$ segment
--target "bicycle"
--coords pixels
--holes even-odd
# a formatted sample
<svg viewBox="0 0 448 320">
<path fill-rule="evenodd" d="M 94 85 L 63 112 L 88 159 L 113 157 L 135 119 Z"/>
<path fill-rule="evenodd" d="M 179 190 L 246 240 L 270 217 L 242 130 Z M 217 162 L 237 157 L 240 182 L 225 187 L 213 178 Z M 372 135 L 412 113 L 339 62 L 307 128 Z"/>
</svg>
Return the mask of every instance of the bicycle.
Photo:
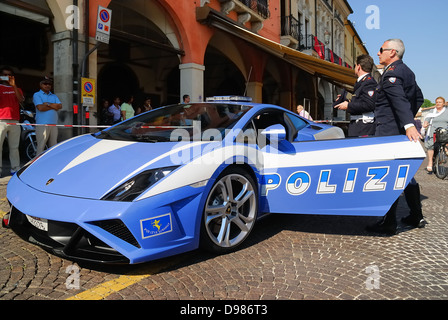
<svg viewBox="0 0 448 320">
<path fill-rule="evenodd" d="M 436 128 L 434 135 L 434 170 L 435 175 L 439 178 L 444 179 L 448 174 L 448 157 L 447 153 L 448 151 L 447 147 L 448 139 L 448 128 Z"/>
</svg>

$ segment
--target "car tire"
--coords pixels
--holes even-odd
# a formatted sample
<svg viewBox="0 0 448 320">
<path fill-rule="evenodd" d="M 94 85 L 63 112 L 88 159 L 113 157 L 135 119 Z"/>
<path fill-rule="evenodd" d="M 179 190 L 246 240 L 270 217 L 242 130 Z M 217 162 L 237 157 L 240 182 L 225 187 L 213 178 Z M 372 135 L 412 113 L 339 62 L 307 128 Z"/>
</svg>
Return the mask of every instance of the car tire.
<svg viewBox="0 0 448 320">
<path fill-rule="evenodd" d="M 203 249 L 218 254 L 222 254 L 230 252 L 234 250 L 245 241 L 254 227 L 257 218 L 258 208 L 258 191 L 257 186 L 250 174 L 238 167 L 230 167 L 223 172 L 216 180 L 207 196 L 203 211 L 201 226 L 201 235 L 200 244 Z"/>
</svg>

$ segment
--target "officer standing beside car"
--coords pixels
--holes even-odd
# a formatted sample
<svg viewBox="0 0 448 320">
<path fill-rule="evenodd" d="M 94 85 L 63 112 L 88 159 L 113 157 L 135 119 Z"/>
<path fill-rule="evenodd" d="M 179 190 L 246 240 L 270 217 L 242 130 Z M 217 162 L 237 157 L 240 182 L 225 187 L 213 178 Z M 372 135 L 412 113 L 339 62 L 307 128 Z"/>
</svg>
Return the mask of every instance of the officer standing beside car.
<svg viewBox="0 0 448 320">
<path fill-rule="evenodd" d="M 348 137 L 370 136 L 374 136 L 376 127 L 374 122 L 375 96 L 377 83 L 371 74 L 374 64 L 373 58 L 368 55 L 359 55 L 357 59 L 355 67 L 355 74 L 359 77 L 354 87 L 354 93 L 350 101 L 347 100 L 333 107 L 340 110 L 346 110 L 350 115 L 350 123 L 348 129 Z"/>
<path fill-rule="evenodd" d="M 383 44 L 378 53 L 380 64 L 385 66 L 384 72 L 377 88 L 377 97 L 375 110 L 376 126 L 375 136 L 405 135 L 414 143 L 419 143 L 421 136 L 414 123 L 414 118 L 424 101 L 422 93 L 415 79 L 415 75 L 409 67 L 402 61 L 405 51 L 405 47 L 401 39 L 389 39 Z M 406 201 L 410 209 L 410 215 L 402 219 L 404 223 L 412 226 L 421 228 L 425 226 L 426 222 L 423 217 L 420 196 L 420 190 L 419 185 L 413 178 L 404 191 Z M 383 220 L 372 226 L 367 227 L 368 231 L 391 235 L 396 234 L 397 224 L 396 217 L 396 213 L 398 202 L 398 198 L 385 216 Z"/>
<path fill-rule="evenodd" d="M 7 125 L 7 123 L 20 123 L 20 105 L 25 99 L 22 90 L 17 87 L 12 68 L 6 67 L 2 67 L 0 71 L 0 150 L 0 156 L 2 158 L 3 144 L 6 135 L 8 136 L 9 154 L 11 168 L 10 173 L 13 174 L 20 169 L 20 157 L 19 150 L 21 127 L 17 125 Z M 0 157 L 0 175 L 2 174 L 2 162 Z"/>
<path fill-rule="evenodd" d="M 40 91 L 36 92 L 33 97 L 33 101 L 36 108 L 36 124 L 41 124 L 36 127 L 37 152 L 36 153 L 37 155 L 43 152 L 46 145 L 49 148 L 57 144 L 58 130 L 57 126 L 45 126 L 48 125 L 55 125 L 58 121 L 58 111 L 62 108 L 62 104 L 58 97 L 53 93 L 51 91 L 53 82 L 51 78 L 45 77 L 40 83 Z"/>
</svg>

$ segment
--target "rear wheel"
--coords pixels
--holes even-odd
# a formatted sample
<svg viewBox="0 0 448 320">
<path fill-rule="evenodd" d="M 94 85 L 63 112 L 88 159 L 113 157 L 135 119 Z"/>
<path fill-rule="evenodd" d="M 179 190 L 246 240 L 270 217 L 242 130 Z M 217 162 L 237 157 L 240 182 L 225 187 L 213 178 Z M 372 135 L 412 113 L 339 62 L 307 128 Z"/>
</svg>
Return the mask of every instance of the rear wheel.
<svg viewBox="0 0 448 320">
<path fill-rule="evenodd" d="M 206 249 L 215 253 L 226 253 L 232 251 L 244 241 L 253 229 L 256 221 L 258 206 L 258 197 L 256 185 L 252 177 L 245 171 L 237 167 L 233 167 L 226 170 L 218 178 L 208 195 L 203 212 L 201 228 L 201 246 Z"/>
<path fill-rule="evenodd" d="M 435 166 L 435 174 L 438 178 L 443 179 L 448 175 L 448 158 L 444 149 L 444 146 L 440 146 L 442 147 L 439 147 L 437 155 L 435 157 L 435 162 L 434 160 Z"/>
</svg>

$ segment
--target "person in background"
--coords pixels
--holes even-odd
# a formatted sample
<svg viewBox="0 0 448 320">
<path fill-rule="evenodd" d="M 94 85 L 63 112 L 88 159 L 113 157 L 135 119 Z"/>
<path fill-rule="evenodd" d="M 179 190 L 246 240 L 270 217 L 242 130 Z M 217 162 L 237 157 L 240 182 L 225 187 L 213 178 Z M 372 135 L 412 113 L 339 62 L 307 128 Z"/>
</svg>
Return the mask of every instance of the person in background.
<svg viewBox="0 0 448 320">
<path fill-rule="evenodd" d="M 139 114 L 152 110 L 151 102 L 151 98 L 147 97 L 144 102 L 143 106 L 142 107 L 138 107 L 137 110 L 136 114 Z"/>
<path fill-rule="evenodd" d="M 134 97 L 131 95 L 127 100 L 126 102 L 121 105 L 121 109 L 122 119 L 125 120 L 132 118 L 135 114 L 135 111 L 132 105 L 133 101 L 134 101 Z"/>
<path fill-rule="evenodd" d="M 113 98 L 113 103 L 108 109 L 108 110 L 113 116 L 113 124 L 119 123 L 120 122 L 122 118 L 121 107 L 120 105 L 121 101 L 119 97 L 117 96 Z"/>
<path fill-rule="evenodd" d="M 436 100 L 436 104 L 434 110 L 425 117 L 423 124 L 423 128 L 425 128 L 426 132 L 424 143 L 427 150 L 428 162 L 426 170 L 428 174 L 432 174 L 433 172 L 434 141 L 434 133 L 437 128 L 448 128 L 448 112 L 445 106 L 445 99 L 442 97 L 438 97 Z"/>
<path fill-rule="evenodd" d="M 33 97 L 33 102 L 36 108 L 36 124 L 42 124 L 43 126 L 37 126 L 36 131 L 37 149 L 36 153 L 37 155 L 43 152 L 46 146 L 49 148 L 57 144 L 58 133 L 58 129 L 56 126 L 44 126 L 46 125 L 54 125 L 58 123 L 58 111 L 62 108 L 62 104 L 58 97 L 53 93 L 51 91 L 53 82 L 51 78 L 45 77 L 40 83 L 40 91 L 36 92 Z"/>
<path fill-rule="evenodd" d="M 183 96 L 183 104 L 187 104 L 190 103 L 190 96 L 186 94 L 186 95 Z"/>
<path fill-rule="evenodd" d="M 21 127 L 17 125 L 7 125 L 7 123 L 18 123 L 20 120 L 20 105 L 25 99 L 22 90 L 17 87 L 15 77 L 12 69 L 8 67 L 2 67 L 0 71 L 0 153 L 0 157 L 2 157 L 3 147 L 3 143 L 7 135 L 9 150 L 9 155 L 11 168 L 9 173 L 13 174 L 20 169 L 20 159 L 19 148 L 21 131 Z M 2 173 L 2 161 L 0 158 L 0 177 Z"/>
<path fill-rule="evenodd" d="M 113 114 L 109 112 L 109 106 L 110 108 L 109 100 L 105 99 L 103 99 L 102 102 L 102 107 L 100 115 L 101 124 L 105 125 L 109 125 L 113 124 Z"/>
<path fill-rule="evenodd" d="M 309 120 L 313 120 L 313 119 L 307 111 L 305 110 L 304 109 L 303 105 L 298 105 L 297 108 L 297 113 L 302 117 Z"/>
<path fill-rule="evenodd" d="M 350 115 L 350 123 L 348 129 L 348 137 L 370 136 L 374 136 L 376 127 L 374 121 L 374 114 L 377 83 L 371 74 L 374 64 L 373 58 L 368 55 L 359 55 L 357 59 L 355 67 L 355 74 L 359 77 L 354 87 L 354 93 L 350 101 L 345 101 L 333 107 L 342 110 L 346 110 Z"/>
</svg>

